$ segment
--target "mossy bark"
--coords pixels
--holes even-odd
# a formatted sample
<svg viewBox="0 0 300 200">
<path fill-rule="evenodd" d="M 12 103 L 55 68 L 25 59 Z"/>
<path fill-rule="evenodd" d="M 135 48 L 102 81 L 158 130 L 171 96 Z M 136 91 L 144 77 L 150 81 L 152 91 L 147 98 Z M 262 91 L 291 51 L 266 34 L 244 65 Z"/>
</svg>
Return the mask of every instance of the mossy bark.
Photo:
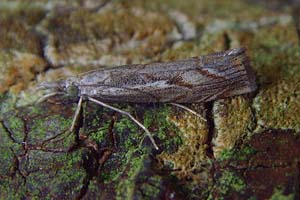
<svg viewBox="0 0 300 200">
<path fill-rule="evenodd" d="M 296 3 L 287 5 L 275 0 L 270 3 L 238 0 L 231 1 L 193 0 L 142 1 L 136 0 L 114 1 L 80 1 L 58 0 L 29 1 L 12 0 L 0 2 L 0 94 L 0 108 L 1 112 L 0 127 L 0 199 L 209 199 L 299 199 L 300 166 L 299 162 L 300 148 L 300 93 L 299 7 Z M 247 47 L 257 79 L 258 89 L 255 93 L 199 104 L 187 105 L 202 115 L 206 121 L 174 107 L 160 104 L 114 104 L 118 107 L 131 113 L 151 131 L 160 147 L 159 151 L 154 150 L 149 140 L 138 126 L 126 117 L 86 101 L 74 132 L 68 132 L 78 99 L 68 96 L 55 96 L 40 104 L 34 104 L 43 94 L 36 90 L 36 85 L 45 80 L 50 81 L 98 68 L 125 64 L 175 60 L 242 46 Z"/>
</svg>

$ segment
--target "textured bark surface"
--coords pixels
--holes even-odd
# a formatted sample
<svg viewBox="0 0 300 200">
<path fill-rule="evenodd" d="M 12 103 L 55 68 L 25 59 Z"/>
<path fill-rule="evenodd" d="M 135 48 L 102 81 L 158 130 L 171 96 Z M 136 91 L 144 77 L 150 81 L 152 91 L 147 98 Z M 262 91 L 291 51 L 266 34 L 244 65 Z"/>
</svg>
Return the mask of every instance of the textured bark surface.
<svg viewBox="0 0 300 200">
<path fill-rule="evenodd" d="M 300 155 L 300 60 L 299 2 L 295 1 L 249 1 L 245 0 L 205 1 L 192 0 L 186 1 L 168 0 L 164 1 L 154 0 L 150 1 L 130 0 L 120 1 L 74 0 L 30 0 L 2 0 L 0 4 L 0 111 L 0 199 L 282 199 L 299 199 L 300 193 Z M 198 112 L 206 121 L 178 108 L 162 104 L 114 104 L 114 106 L 129 112 L 146 126 L 153 134 L 160 148 L 156 152 L 142 130 L 128 118 L 89 102 L 84 103 L 82 112 L 73 133 L 68 132 L 78 99 L 70 96 L 55 96 L 42 103 L 34 104 L 44 93 L 35 90 L 37 83 L 73 76 L 95 69 L 131 64 L 173 61 L 241 47 L 246 46 L 256 78 L 258 89 L 254 93 L 221 99 L 206 103 L 186 104 L 192 109 Z"/>
</svg>

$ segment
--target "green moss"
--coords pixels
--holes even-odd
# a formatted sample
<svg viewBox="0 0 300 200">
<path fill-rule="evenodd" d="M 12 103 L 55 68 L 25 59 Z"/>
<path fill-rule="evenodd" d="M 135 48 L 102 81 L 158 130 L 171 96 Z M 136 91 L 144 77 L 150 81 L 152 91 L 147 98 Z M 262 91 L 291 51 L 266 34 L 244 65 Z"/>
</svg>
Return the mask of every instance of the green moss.
<svg viewBox="0 0 300 200">
<path fill-rule="evenodd" d="M 151 199 L 154 197 L 158 197 L 161 191 L 161 185 L 162 181 L 161 176 L 145 174 L 145 170 L 149 170 L 148 161 L 149 153 L 152 148 L 145 144 L 139 145 L 140 141 L 142 141 L 144 137 L 146 137 L 142 130 L 130 119 L 122 116 L 120 120 L 116 121 L 114 125 L 116 132 L 118 133 L 119 141 L 117 149 L 117 153 L 113 154 L 105 164 L 100 175 L 100 180 L 107 185 L 114 185 L 116 193 L 116 199 L 132 199 L 136 198 Z M 173 124 L 167 120 L 170 110 L 169 106 L 164 106 L 157 108 L 147 108 L 143 116 L 144 118 L 143 124 L 161 141 L 162 146 L 161 148 L 174 146 L 174 142 L 178 144 L 182 141 L 176 136 L 170 136 L 169 133 L 177 130 Z M 137 135 L 137 131 L 143 132 Z"/>
<path fill-rule="evenodd" d="M 118 154 L 111 156 L 110 160 L 108 160 L 101 174 L 101 181 L 102 181 L 107 184 L 111 183 L 115 181 L 118 182 L 122 177 L 125 174 L 132 178 L 134 178 L 135 174 L 135 170 L 137 170 L 141 168 L 143 163 L 139 160 L 141 159 L 143 160 L 146 155 L 145 152 L 141 152 L 140 150 L 132 148 L 128 149 L 123 152 L 118 152 Z"/>
<path fill-rule="evenodd" d="M 33 106 L 35 105 L 28 107 L 28 109 L 27 114 L 33 117 L 34 116 L 42 115 L 45 114 L 45 111 L 43 107 L 39 106 Z"/>
<path fill-rule="evenodd" d="M 150 130 L 153 136 L 158 137 L 162 144 L 162 148 L 168 150 L 172 149 L 176 146 L 183 144 L 179 135 L 179 131 L 173 123 L 168 120 L 168 116 L 170 112 L 170 108 L 167 106 L 162 106 L 159 108 L 149 108 L 144 112 L 143 119 L 143 125 Z M 122 150 L 123 147 L 126 151 L 137 148 L 137 144 L 141 143 L 147 137 L 143 130 L 139 127 L 136 123 L 126 116 L 120 115 L 118 120 L 114 124 L 114 129 L 117 136 L 121 141 L 119 145 Z M 104 142 L 105 137 L 107 140 L 108 129 L 110 124 L 110 120 L 103 118 L 102 123 L 100 128 L 90 134 L 93 140 L 99 142 Z M 134 113 L 134 108 L 128 107 L 121 109 L 130 113 Z M 174 137 L 174 132 L 177 133 Z M 173 135 L 169 136 L 171 132 Z M 99 128 L 99 122 L 98 125 Z"/>
<path fill-rule="evenodd" d="M 123 172 L 123 178 L 125 174 L 126 178 L 119 179 L 116 188 L 117 194 L 116 199 L 123 199 L 128 200 L 137 198 L 150 199 L 157 198 L 161 190 L 160 186 L 162 181 L 160 176 L 147 172 L 147 164 L 148 154 L 142 154 L 134 152 L 128 164 L 126 171 Z"/>
<path fill-rule="evenodd" d="M 235 153 L 236 152 L 232 149 L 225 149 L 220 153 L 219 160 L 223 161 L 224 160 L 228 160 L 232 158 L 233 158 L 233 157 Z"/>
<path fill-rule="evenodd" d="M 59 134 L 68 129 L 71 125 L 72 119 L 63 117 L 63 116 L 56 114 L 58 115 L 54 115 L 48 116 L 44 118 L 39 119 L 35 119 L 33 122 L 29 136 L 29 139 L 34 141 L 36 140 L 40 141 L 42 139 L 46 139 L 55 135 Z"/>
<path fill-rule="evenodd" d="M 295 194 L 291 193 L 293 194 L 289 194 L 287 195 L 283 194 L 283 190 L 281 189 L 276 188 L 273 193 L 271 197 L 270 196 L 270 200 L 294 200 L 295 198 Z"/>
<path fill-rule="evenodd" d="M 11 113 L 8 118 L 7 121 L 7 127 L 11 133 L 13 138 L 17 141 L 15 142 L 22 142 L 24 138 L 24 121 L 15 115 L 16 114 Z"/>
<path fill-rule="evenodd" d="M 116 126 L 114 126 L 117 131 L 121 133 L 125 131 L 125 130 L 129 130 L 129 131 L 134 133 L 138 131 L 137 123 L 136 125 L 131 119 L 126 116 L 122 116 L 122 118 L 114 125 Z"/>
<path fill-rule="evenodd" d="M 1 122 L 0 124 L 0 161 L 1 165 L 0 170 L 0 176 L 7 176 L 12 172 L 14 165 L 14 156 L 23 150 L 22 145 L 14 142 L 9 136 L 9 134 L 3 127 Z"/>
<path fill-rule="evenodd" d="M 27 189 L 23 182 L 22 178 L 17 174 L 14 180 L 12 181 L 8 179 L 0 179 L 0 199 L 10 200 L 20 199 L 24 199 L 29 196 L 27 194 Z"/>
<path fill-rule="evenodd" d="M 150 176 L 141 175 L 143 176 L 138 177 L 138 183 L 136 183 L 139 190 L 141 191 L 142 195 L 140 195 L 141 199 L 149 199 L 158 198 L 159 194 L 160 194 L 161 190 L 162 177 L 161 177 L 157 175 L 153 176 L 148 177 Z"/>
<path fill-rule="evenodd" d="M 1 144 L 0 149 L 0 155 L 1 153 L 0 161 L 1 165 L 0 172 L 0 176 L 9 176 L 9 175 L 12 171 L 14 166 L 13 164 L 14 154 L 10 148 L 6 147 L 3 147 Z M 12 146 L 11 148 L 13 148 Z"/>
<path fill-rule="evenodd" d="M 241 193 L 246 189 L 246 185 L 244 181 L 233 172 L 231 171 L 227 171 L 227 170 L 223 172 L 221 176 L 217 181 L 218 189 L 219 190 L 221 194 L 226 195 L 231 191 L 233 191 Z"/>
<path fill-rule="evenodd" d="M 298 38 L 296 33 L 294 30 L 294 23 L 290 23 L 285 25 L 276 25 L 264 28 L 255 33 L 255 35 L 248 42 L 248 46 L 251 54 L 253 66 L 258 76 L 258 81 L 261 83 L 260 92 L 254 102 L 254 108 L 256 108 L 258 112 L 258 123 L 266 127 L 282 129 L 295 129 L 299 130 L 299 126 L 297 126 L 299 120 L 296 113 L 299 112 L 297 103 L 299 102 L 295 91 L 299 91 L 299 84 L 298 84 L 300 68 L 299 63 L 300 50 L 298 44 Z"/>
<path fill-rule="evenodd" d="M 135 182 L 136 177 L 141 170 L 142 169 L 145 156 L 146 155 L 142 155 L 138 157 L 132 157 L 133 154 L 131 152 L 129 153 L 131 158 L 130 161 L 130 163 L 128 163 L 128 172 L 123 171 L 129 176 L 125 179 L 120 179 L 118 184 L 117 185 L 116 189 L 117 193 L 117 198 L 115 199 L 132 199 L 134 194 Z"/>
<path fill-rule="evenodd" d="M 28 193 L 34 195 L 34 198 L 41 199 L 52 199 L 53 196 L 60 197 L 60 199 L 74 199 L 76 194 L 78 194 L 81 188 L 85 173 L 84 169 L 79 167 L 82 159 L 82 151 L 78 151 L 71 153 L 52 154 L 50 152 L 33 151 L 29 152 L 31 157 L 30 164 L 27 169 L 35 172 L 30 174 L 27 177 L 27 181 Z M 40 167 L 38 171 L 36 171 L 36 167 Z M 50 191 L 45 193 L 43 190 Z"/>
<path fill-rule="evenodd" d="M 109 125 L 110 124 L 106 123 L 103 128 L 99 128 L 96 132 L 93 132 L 90 136 L 91 139 L 97 142 L 101 142 L 99 143 L 103 142 L 107 134 L 107 132 Z"/>
<path fill-rule="evenodd" d="M 222 161 L 227 160 L 235 160 L 244 161 L 248 159 L 250 155 L 252 155 L 256 153 L 256 151 L 253 147 L 249 146 L 246 146 L 239 150 L 234 148 L 230 149 L 226 149 L 222 151 L 218 160 Z"/>
<path fill-rule="evenodd" d="M 155 130 L 153 134 L 159 138 L 162 144 L 162 148 L 166 151 L 170 151 L 174 149 L 174 147 L 178 146 L 182 144 L 182 142 L 179 129 L 170 121 L 169 122 L 168 117 L 169 115 L 171 110 L 169 106 L 164 105 L 157 109 L 152 109 L 146 110 L 145 114 L 144 115 L 144 125 L 147 127 L 153 127 Z M 170 137 L 170 133 L 176 134 L 171 136 Z"/>
</svg>

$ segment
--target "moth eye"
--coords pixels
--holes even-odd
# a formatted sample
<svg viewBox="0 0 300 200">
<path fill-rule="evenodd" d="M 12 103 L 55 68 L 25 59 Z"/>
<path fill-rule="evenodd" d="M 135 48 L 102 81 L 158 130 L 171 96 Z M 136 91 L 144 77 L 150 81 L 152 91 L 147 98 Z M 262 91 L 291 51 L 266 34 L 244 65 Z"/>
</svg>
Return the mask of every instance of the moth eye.
<svg viewBox="0 0 300 200">
<path fill-rule="evenodd" d="M 71 85 L 67 87 L 66 88 L 66 92 L 71 96 L 78 96 L 79 91 L 77 86 Z"/>
</svg>

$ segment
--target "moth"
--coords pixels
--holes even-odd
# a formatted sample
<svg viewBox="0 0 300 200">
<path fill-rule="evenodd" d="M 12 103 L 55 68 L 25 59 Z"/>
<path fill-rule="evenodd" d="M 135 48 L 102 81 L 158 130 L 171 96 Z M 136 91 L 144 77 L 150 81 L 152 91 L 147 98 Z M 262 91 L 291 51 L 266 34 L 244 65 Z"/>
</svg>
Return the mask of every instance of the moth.
<svg viewBox="0 0 300 200">
<path fill-rule="evenodd" d="M 134 64 L 115 67 L 98 69 L 73 77 L 53 82 L 43 82 L 38 88 L 51 90 L 52 92 L 44 96 L 44 99 L 54 95 L 61 94 L 73 95 L 79 98 L 77 107 L 70 130 L 73 130 L 82 106 L 82 101 L 87 100 L 121 113 L 128 116 L 144 130 L 156 149 L 159 149 L 147 128 L 145 127 L 129 113 L 112 106 L 106 103 L 130 102 L 135 103 L 169 103 L 194 112 L 182 104 L 205 102 L 251 92 L 256 90 L 255 76 L 251 68 L 245 48 L 236 48 L 225 51 L 202 56 L 168 62 L 161 62 L 145 64 Z"/>
</svg>

